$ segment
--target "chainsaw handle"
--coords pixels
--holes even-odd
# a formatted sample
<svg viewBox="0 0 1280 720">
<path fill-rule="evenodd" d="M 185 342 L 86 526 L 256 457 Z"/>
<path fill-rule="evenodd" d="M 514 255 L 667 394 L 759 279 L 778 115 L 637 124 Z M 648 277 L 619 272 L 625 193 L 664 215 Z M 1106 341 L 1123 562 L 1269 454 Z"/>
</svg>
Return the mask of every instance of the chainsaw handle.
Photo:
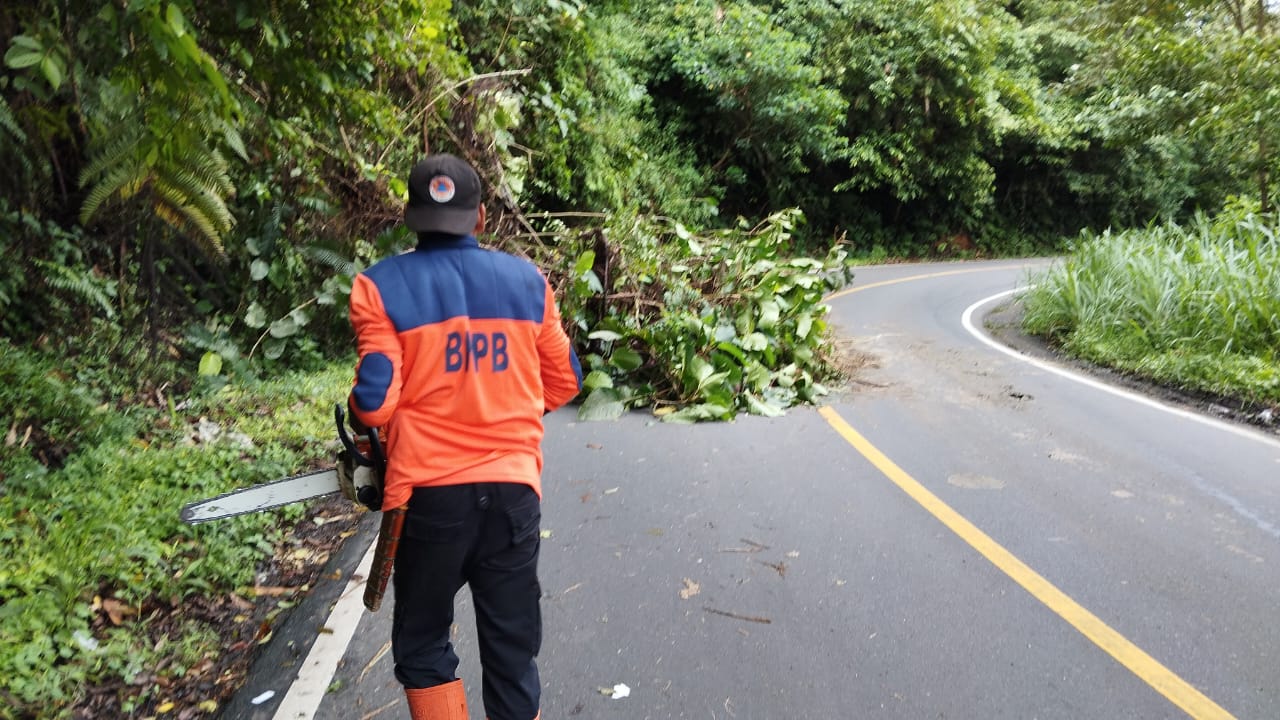
<svg viewBox="0 0 1280 720">
<path fill-rule="evenodd" d="M 348 452 L 356 464 L 373 468 L 380 478 L 385 475 L 386 465 L 386 460 L 376 428 L 369 428 L 367 437 L 369 441 L 370 449 L 369 454 L 362 453 L 347 431 L 345 420 L 345 411 L 340 403 L 335 403 L 335 421 L 339 437 Z"/>
</svg>

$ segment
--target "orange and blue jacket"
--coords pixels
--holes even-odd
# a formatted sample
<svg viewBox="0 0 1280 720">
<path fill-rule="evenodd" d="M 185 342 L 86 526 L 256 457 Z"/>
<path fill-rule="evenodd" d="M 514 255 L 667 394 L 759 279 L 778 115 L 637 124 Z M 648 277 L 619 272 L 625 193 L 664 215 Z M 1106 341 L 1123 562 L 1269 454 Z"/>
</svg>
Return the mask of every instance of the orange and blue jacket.
<svg viewBox="0 0 1280 720">
<path fill-rule="evenodd" d="M 541 496 L 543 415 L 571 401 L 581 389 L 581 368 L 563 327 L 550 285 L 535 265 L 511 255 L 479 248 L 475 237 L 449 237 L 421 242 L 415 251 L 383 260 L 355 277 L 350 298 L 350 317 L 356 334 L 359 359 L 348 405 L 360 422 L 381 429 L 388 461 L 382 507 L 395 508 L 406 504 L 414 487 L 482 482 L 517 482 L 529 484 Z"/>
</svg>

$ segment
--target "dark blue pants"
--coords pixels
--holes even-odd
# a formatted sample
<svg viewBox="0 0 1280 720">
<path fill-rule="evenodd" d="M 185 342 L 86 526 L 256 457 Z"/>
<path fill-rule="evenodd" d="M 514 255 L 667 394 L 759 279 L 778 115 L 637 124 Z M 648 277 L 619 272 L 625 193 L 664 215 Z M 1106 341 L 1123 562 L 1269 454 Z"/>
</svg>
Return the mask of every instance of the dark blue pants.
<svg viewBox="0 0 1280 720">
<path fill-rule="evenodd" d="M 536 575 L 540 540 L 540 501 L 533 489 L 522 483 L 482 483 L 415 489 L 409 504 L 394 571 L 393 653 L 396 678 L 407 688 L 427 688 L 455 680 L 458 660 L 450 640 L 455 596 L 464 583 L 470 585 L 477 624 L 485 712 L 490 720 L 532 720 L 539 712 L 540 682 L 535 659 L 541 644 L 540 586 Z"/>
</svg>

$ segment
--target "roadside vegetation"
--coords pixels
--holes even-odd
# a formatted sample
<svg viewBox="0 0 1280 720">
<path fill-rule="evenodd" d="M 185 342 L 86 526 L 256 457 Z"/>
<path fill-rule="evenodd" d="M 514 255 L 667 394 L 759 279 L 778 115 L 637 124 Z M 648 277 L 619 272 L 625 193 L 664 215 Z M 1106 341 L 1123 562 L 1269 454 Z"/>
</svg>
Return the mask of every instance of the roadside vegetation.
<svg viewBox="0 0 1280 720">
<path fill-rule="evenodd" d="M 1082 38 L 1125 37 L 1126 41 L 1096 45 L 1100 51 L 1087 73 L 1095 87 L 1084 113 L 1109 115 L 1103 144 L 1122 154 L 1135 152 L 1127 137 L 1161 149 L 1149 157 L 1146 182 L 1162 187 L 1158 195 L 1174 203 L 1154 213 L 1087 229 L 1070 245 L 1068 260 L 1035 280 L 1037 286 L 1026 298 L 1025 330 L 1048 337 L 1066 353 L 1138 378 L 1216 401 L 1247 416 L 1272 417 L 1280 399 L 1280 254 L 1275 198 L 1276 138 L 1280 136 L 1280 45 L 1266 2 L 1152 5 L 1150 14 L 1128 17 L 1098 7 L 1095 23 L 1083 29 Z M 1218 184 L 1225 175 L 1252 180 L 1237 196 L 1228 195 L 1211 204 L 1184 202 L 1208 184 Z M 1217 163 L 1192 171 L 1185 159 L 1219 157 Z M 1126 194 L 1127 183 L 1119 182 L 1112 189 Z"/>
<path fill-rule="evenodd" d="M 1241 208 L 1210 218 L 1201 215 L 1182 225 L 1166 224 L 1081 238 L 1066 261 L 1034 280 L 1037 286 L 1024 297 L 1026 329 L 1046 336 L 1071 355 L 1185 391 L 1216 397 L 1248 407 L 1273 408 L 1280 406 L 1280 229 L 1275 215 L 1260 215 Z"/>
<path fill-rule="evenodd" d="M 399 223 L 408 167 L 426 151 L 450 151 L 470 159 L 485 181 L 492 233 L 481 241 L 530 257 L 550 277 L 587 375 L 580 416 L 605 420 L 637 408 L 676 423 L 773 414 L 820 398 L 838 377 L 823 295 L 848 280 L 856 262 L 1073 253 L 1031 299 L 1033 327 L 1073 352 L 1183 386 L 1276 402 L 1275 138 L 1280 137 L 1280 53 L 1273 3 L 1229 1 L 685 0 L 657 5 L 623 0 L 430 0 L 196 3 L 191 0 L 68 3 L 27 0 L 0 9 L 0 408 L 0 622 L 0 718 L 193 717 L 211 714 L 235 687 L 235 670 L 217 662 L 244 661 L 294 596 L 261 589 L 306 531 L 347 527 L 305 507 L 189 528 L 176 520 L 183 502 L 322 464 L 333 447 L 331 406 L 343 398 L 353 358 L 345 306 L 352 276 L 375 261 L 414 245 Z M 1092 298 L 1130 293 L 1139 299 L 1102 314 Z M 1133 278 L 1122 291 L 1114 268 Z"/>
<path fill-rule="evenodd" d="M 54 418 L 37 444 L 51 450 L 70 440 L 78 444 L 56 466 L 26 452 L 22 443 L 6 442 L 0 512 L 0 536 L 6 549 L 0 564 L 0 621 L 5 629 L 0 666 L 6 674 L 0 717 L 59 717 L 79 702 L 90 717 L 150 716 L 176 697 L 193 707 L 215 708 L 227 692 L 223 655 L 240 640 L 242 655 L 257 645 L 259 623 L 268 623 L 306 588 L 292 587 L 284 596 L 258 577 L 264 558 L 293 555 L 300 549 L 288 543 L 294 523 L 313 517 L 302 505 L 193 527 L 180 522 L 177 512 L 185 501 L 305 470 L 328 458 L 334 433 L 332 416 L 322 411 L 349 383 L 349 368 L 288 374 L 275 380 L 249 381 L 211 394 L 124 412 L 63 384 L 57 365 L 0 345 L 0 400 L 16 411 L 19 428 L 32 416 Z M 199 688 L 194 694 L 173 689 L 182 682 Z M 89 691 L 102 684 L 110 695 Z"/>
</svg>

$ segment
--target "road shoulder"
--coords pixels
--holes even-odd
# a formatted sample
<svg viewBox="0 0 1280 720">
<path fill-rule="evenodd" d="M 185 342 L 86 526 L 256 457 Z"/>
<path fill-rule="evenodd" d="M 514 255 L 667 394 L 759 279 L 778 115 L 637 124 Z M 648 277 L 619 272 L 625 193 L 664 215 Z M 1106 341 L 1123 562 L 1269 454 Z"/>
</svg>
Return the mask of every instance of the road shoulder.
<svg viewBox="0 0 1280 720">
<path fill-rule="evenodd" d="M 1273 408 L 1248 402 L 1242 399 L 1188 391 L 1158 383 L 1068 356 L 1039 336 L 1030 335 L 1023 331 L 1021 324 L 1025 309 L 1022 303 L 1014 296 L 993 305 L 980 318 L 981 327 L 994 339 L 1010 348 L 1033 358 L 1065 367 L 1103 382 L 1138 393 L 1177 407 L 1280 437 L 1280 413 Z M 1265 421 L 1266 416 L 1273 419 L 1269 422 Z"/>
</svg>

